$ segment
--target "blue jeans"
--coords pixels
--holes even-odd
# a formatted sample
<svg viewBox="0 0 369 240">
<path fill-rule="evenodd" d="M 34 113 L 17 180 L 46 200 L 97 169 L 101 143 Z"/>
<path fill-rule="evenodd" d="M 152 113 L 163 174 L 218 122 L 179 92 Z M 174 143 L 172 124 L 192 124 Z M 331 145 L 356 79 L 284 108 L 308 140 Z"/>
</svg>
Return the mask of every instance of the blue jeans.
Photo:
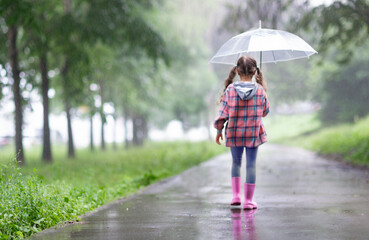
<svg viewBox="0 0 369 240">
<path fill-rule="evenodd" d="M 248 183 L 255 184 L 256 178 L 256 160 L 258 147 L 254 148 L 242 147 L 231 147 L 231 151 L 233 160 L 232 167 L 232 177 L 240 177 L 240 171 L 242 159 L 244 148 L 246 149 L 246 183 Z"/>
</svg>

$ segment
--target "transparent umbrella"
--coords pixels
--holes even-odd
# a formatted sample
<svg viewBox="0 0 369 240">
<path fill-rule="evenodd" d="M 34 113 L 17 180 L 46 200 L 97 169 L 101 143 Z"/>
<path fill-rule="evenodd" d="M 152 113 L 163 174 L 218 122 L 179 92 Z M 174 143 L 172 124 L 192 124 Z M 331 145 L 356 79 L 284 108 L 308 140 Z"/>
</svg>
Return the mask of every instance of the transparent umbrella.
<svg viewBox="0 0 369 240">
<path fill-rule="evenodd" d="M 223 44 L 217 52 L 211 59 L 210 62 L 212 63 L 236 65 L 236 62 L 240 56 L 245 55 L 251 56 L 259 60 L 259 65 L 261 68 L 261 63 L 274 63 L 309 57 L 317 52 L 311 46 L 298 36 L 285 31 L 261 28 L 261 23 L 259 22 L 260 27 L 258 29 L 245 32 L 233 37 Z"/>
</svg>

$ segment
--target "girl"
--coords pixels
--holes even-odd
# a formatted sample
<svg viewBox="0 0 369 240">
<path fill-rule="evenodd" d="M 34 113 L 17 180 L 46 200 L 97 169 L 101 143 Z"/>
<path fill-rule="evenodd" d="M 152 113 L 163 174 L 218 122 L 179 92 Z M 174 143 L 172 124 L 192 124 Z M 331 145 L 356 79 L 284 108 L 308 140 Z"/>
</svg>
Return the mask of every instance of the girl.
<svg viewBox="0 0 369 240">
<path fill-rule="evenodd" d="M 214 123 L 214 127 L 218 130 L 216 137 L 216 142 L 220 145 L 219 139 L 223 139 L 222 130 L 226 121 L 228 122 L 225 128 L 226 146 L 231 148 L 233 161 L 232 166 L 232 182 L 233 198 L 230 205 L 237 206 L 241 206 L 240 192 L 241 182 L 240 171 L 242 156 L 245 147 L 246 150 L 246 182 L 244 185 L 244 191 L 245 201 L 243 207 L 245 209 L 252 209 L 257 208 L 257 204 L 252 202 L 255 186 L 256 175 L 255 174 L 255 163 L 259 146 L 267 141 L 267 136 L 261 118 L 266 116 L 269 111 L 269 104 L 266 93 L 266 84 L 261 71 L 258 67 L 254 58 L 241 56 L 237 62 L 237 66 L 233 67 L 230 72 L 228 77 L 225 81 L 225 86 L 221 100 L 221 107 L 217 118 Z M 236 72 L 240 77 L 240 81 L 233 83 Z M 255 74 L 256 83 L 252 83 L 252 78 Z"/>
</svg>

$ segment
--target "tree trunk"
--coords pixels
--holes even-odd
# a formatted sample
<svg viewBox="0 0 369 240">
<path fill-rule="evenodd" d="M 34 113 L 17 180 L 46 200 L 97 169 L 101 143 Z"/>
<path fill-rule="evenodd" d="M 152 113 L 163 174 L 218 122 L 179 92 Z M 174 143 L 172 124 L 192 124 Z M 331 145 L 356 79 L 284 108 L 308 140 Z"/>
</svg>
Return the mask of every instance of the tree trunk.
<svg viewBox="0 0 369 240">
<path fill-rule="evenodd" d="M 104 136 L 105 136 L 104 130 L 105 122 L 104 114 L 101 112 L 100 111 L 101 123 L 101 150 L 105 150 L 106 148 L 105 144 L 105 140 Z"/>
<path fill-rule="evenodd" d="M 142 131 L 143 133 L 142 138 L 142 142 L 144 142 L 148 137 L 149 132 L 147 118 L 145 117 L 141 117 L 142 121 Z"/>
<path fill-rule="evenodd" d="M 99 80 L 99 88 L 101 100 L 100 112 L 101 122 L 101 149 L 104 150 L 106 149 L 105 140 L 105 134 L 104 129 L 106 120 L 104 112 L 104 97 L 103 84 L 101 80 Z"/>
<path fill-rule="evenodd" d="M 61 72 L 62 77 L 63 75 L 64 87 L 65 106 L 65 110 L 67 117 L 68 138 L 68 158 L 75 158 L 75 153 L 73 137 L 72 126 L 72 122 L 71 115 L 70 111 L 71 109 L 69 101 L 68 81 L 68 77 L 67 75 L 69 68 L 68 60 L 68 56 L 66 56 L 64 66 Z M 65 13 L 69 13 L 70 11 L 70 1 L 68 0 L 64 0 Z"/>
<path fill-rule="evenodd" d="M 65 10 L 66 13 L 69 13 L 70 11 L 70 1 L 68 0 L 64 0 Z"/>
<path fill-rule="evenodd" d="M 138 126 L 136 125 L 138 125 L 137 121 L 138 123 L 137 116 L 134 114 L 133 113 L 132 120 L 132 128 L 133 126 L 132 133 L 132 142 L 134 146 L 138 146 L 139 145 L 138 142 Z"/>
<path fill-rule="evenodd" d="M 65 110 L 67 117 L 68 136 L 68 158 L 75 158 L 75 153 L 73 137 L 72 130 L 72 123 L 70 109 L 69 101 L 66 98 L 65 101 Z"/>
<path fill-rule="evenodd" d="M 124 121 L 124 135 L 125 149 L 128 149 L 129 148 L 128 131 L 128 123 L 127 125 L 129 115 L 127 107 L 123 107 Z"/>
<path fill-rule="evenodd" d="M 61 71 L 62 81 L 63 79 L 63 85 L 65 110 L 67 117 L 67 122 L 68 142 L 68 157 L 70 158 L 74 158 L 75 156 L 74 143 L 73 139 L 72 126 L 72 122 L 70 110 L 71 110 L 69 99 L 70 93 L 69 94 L 68 83 L 68 78 L 67 74 L 69 70 L 68 56 L 65 59 L 64 65 Z"/>
<path fill-rule="evenodd" d="M 90 116 L 90 149 L 93 153 L 94 149 L 93 134 L 93 113 L 91 113 Z"/>
<path fill-rule="evenodd" d="M 23 137 L 22 131 L 23 119 L 23 112 L 21 92 L 20 85 L 20 73 L 18 61 L 18 53 L 16 44 L 17 36 L 17 29 L 14 25 L 10 25 L 8 30 L 9 52 L 10 63 L 12 70 L 13 84 L 12 88 L 14 97 L 15 109 L 15 137 L 16 153 L 16 157 L 17 163 L 21 166 L 25 164 L 25 161 L 23 147 L 23 141 L 22 143 Z"/>
<path fill-rule="evenodd" d="M 143 118 L 141 116 L 134 114 L 133 115 L 132 119 L 133 125 L 133 144 L 136 146 L 142 146 L 143 144 L 144 135 L 145 129 Z"/>
<path fill-rule="evenodd" d="M 49 86 L 49 82 L 47 66 L 47 52 L 45 51 L 41 54 L 40 59 L 40 70 L 42 78 L 42 87 L 43 109 L 43 146 L 42 159 L 46 162 L 52 162 L 51 144 L 50 139 L 49 117 L 49 101 L 48 94 Z"/>
<path fill-rule="evenodd" d="M 116 119 L 117 118 L 113 117 L 113 122 L 114 120 L 113 125 L 113 141 L 112 146 L 114 151 L 118 150 L 117 149 L 116 134 Z"/>
</svg>

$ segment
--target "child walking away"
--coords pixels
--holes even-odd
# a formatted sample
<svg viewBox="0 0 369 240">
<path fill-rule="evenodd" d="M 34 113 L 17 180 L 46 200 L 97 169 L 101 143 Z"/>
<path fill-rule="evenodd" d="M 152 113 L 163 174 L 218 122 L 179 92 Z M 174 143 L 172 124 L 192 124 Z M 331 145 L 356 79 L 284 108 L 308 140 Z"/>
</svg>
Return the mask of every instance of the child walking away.
<svg viewBox="0 0 369 240">
<path fill-rule="evenodd" d="M 220 139 L 223 139 L 222 130 L 226 122 L 225 135 L 226 146 L 230 148 L 233 160 L 232 165 L 232 182 L 233 198 L 231 202 L 231 206 L 241 206 L 240 192 L 241 184 L 240 172 L 242 157 L 244 149 L 246 150 L 246 181 L 244 185 L 244 195 L 245 199 L 243 209 L 252 209 L 257 208 L 257 204 L 251 200 L 254 194 L 256 177 L 255 166 L 258 148 L 259 146 L 267 141 L 267 136 L 261 119 L 269 113 L 269 104 L 266 93 L 266 84 L 261 71 L 258 67 L 255 58 L 242 56 L 237 60 L 237 66 L 233 67 L 230 72 L 228 77 L 225 81 L 225 86 L 221 100 L 221 105 L 219 114 L 214 123 L 214 126 L 217 130 L 216 141 L 220 146 Z M 233 83 L 233 80 L 237 73 L 240 77 L 240 81 Z M 256 83 L 252 83 L 252 78 L 255 74 Z"/>
</svg>

